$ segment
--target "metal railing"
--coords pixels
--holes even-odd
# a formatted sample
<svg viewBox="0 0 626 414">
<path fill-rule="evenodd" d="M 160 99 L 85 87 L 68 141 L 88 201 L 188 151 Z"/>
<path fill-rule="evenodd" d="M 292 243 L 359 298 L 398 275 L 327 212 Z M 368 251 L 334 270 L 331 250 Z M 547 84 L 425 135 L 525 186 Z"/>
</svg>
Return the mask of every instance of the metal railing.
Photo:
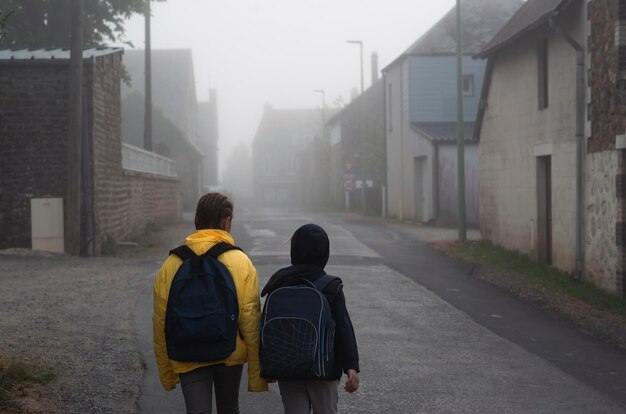
<svg viewBox="0 0 626 414">
<path fill-rule="evenodd" d="M 173 160 L 143 149 L 122 142 L 122 167 L 127 170 L 147 173 L 169 177 L 177 177 L 176 166 L 176 162 Z"/>
</svg>

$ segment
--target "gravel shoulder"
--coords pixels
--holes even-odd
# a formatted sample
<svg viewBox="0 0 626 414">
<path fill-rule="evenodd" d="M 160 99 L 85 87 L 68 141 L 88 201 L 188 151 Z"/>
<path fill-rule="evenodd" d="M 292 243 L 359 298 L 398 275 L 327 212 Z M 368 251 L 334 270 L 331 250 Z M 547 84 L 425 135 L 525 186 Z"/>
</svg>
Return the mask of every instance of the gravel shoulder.
<svg viewBox="0 0 626 414">
<path fill-rule="evenodd" d="M 0 354 L 8 358 L 14 358 L 51 368 L 56 376 L 51 383 L 28 390 L 24 399 L 26 409 L 30 412 L 61 413 L 136 413 L 139 387 L 144 368 L 137 347 L 133 322 L 133 309 L 139 293 L 146 283 L 152 283 L 154 271 L 172 246 L 180 243 L 190 227 L 189 223 L 181 223 L 166 228 L 157 233 L 141 238 L 139 247 L 118 252 L 115 257 L 80 258 L 15 249 L 0 251 L 0 309 L 2 309 L 0 321 Z"/>
</svg>

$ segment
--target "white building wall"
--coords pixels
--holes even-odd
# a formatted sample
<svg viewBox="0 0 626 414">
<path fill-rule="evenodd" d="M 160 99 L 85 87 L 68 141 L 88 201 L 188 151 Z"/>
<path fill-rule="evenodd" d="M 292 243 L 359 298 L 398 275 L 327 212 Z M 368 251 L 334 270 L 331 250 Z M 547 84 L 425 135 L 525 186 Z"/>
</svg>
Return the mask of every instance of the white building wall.
<svg viewBox="0 0 626 414">
<path fill-rule="evenodd" d="M 458 223 L 458 150 L 455 144 L 439 145 L 438 153 L 437 180 L 438 206 L 436 207 L 438 211 L 438 218 L 445 223 L 454 224 Z M 478 145 L 465 143 L 465 152 L 466 220 L 467 225 L 476 228 L 478 225 Z"/>
<path fill-rule="evenodd" d="M 495 59 L 490 88 L 480 141 L 479 186 L 479 206 L 482 235 L 495 243 L 529 254 L 536 255 L 537 203 L 537 156 L 551 156 L 552 172 L 553 264 L 569 272 L 575 267 L 575 82 L 576 56 L 574 50 L 561 38 L 548 31 L 542 35 L 549 39 L 549 107 L 543 111 L 538 110 L 537 65 L 536 45 L 542 34 L 528 38 L 502 51 Z"/>
<path fill-rule="evenodd" d="M 433 166 L 434 147 L 429 141 L 423 138 L 411 129 L 409 119 L 408 80 L 408 62 L 406 60 L 388 69 L 385 73 L 386 112 L 387 122 L 387 207 L 388 215 L 404 219 L 420 221 L 428 221 L 434 218 Z M 426 201 L 421 217 L 416 216 L 415 157 L 425 157 L 423 170 L 424 194 Z M 388 90 L 391 85 L 391 96 Z"/>
<path fill-rule="evenodd" d="M 402 152 L 402 120 L 403 118 L 401 110 L 403 101 L 402 98 L 402 91 L 403 83 L 402 72 L 403 64 L 398 64 L 385 73 L 385 95 L 386 114 L 387 176 L 387 212 L 389 216 L 403 218 L 403 212 L 401 207 L 402 193 L 401 189 L 402 185 L 402 180 L 401 175 L 402 165 L 400 161 Z"/>
<path fill-rule="evenodd" d="M 405 128 L 405 139 L 403 155 L 404 175 L 403 204 L 404 218 L 420 222 L 428 222 L 435 219 L 434 170 L 435 148 L 431 142 L 414 131 L 407 125 Z M 421 197 L 423 201 L 417 199 L 418 187 L 421 187 Z M 421 175 L 421 184 L 417 181 Z M 418 160 L 423 164 L 419 167 Z M 421 170 L 418 174 L 417 168 Z M 421 206 L 417 205 L 421 202 Z"/>
</svg>

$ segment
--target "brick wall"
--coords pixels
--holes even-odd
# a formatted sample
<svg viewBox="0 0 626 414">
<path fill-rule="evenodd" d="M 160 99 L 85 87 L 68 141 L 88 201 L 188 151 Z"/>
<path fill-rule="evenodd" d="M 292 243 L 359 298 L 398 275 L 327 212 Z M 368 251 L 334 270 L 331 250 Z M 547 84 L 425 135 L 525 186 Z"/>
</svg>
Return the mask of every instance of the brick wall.
<svg viewBox="0 0 626 414">
<path fill-rule="evenodd" d="M 55 64 L 42 65 L 37 62 L 29 62 L 25 64 L 17 62 L 10 64 L 0 61 L 0 247 L 30 247 L 31 240 L 30 211 L 30 199 L 44 197 L 63 197 L 65 192 L 66 170 L 66 140 L 68 120 L 68 90 L 67 65 Z"/>
<path fill-rule="evenodd" d="M 68 61 L 0 61 L 0 247 L 31 247 L 30 199 L 40 197 L 64 197 L 66 184 L 68 114 Z M 151 175 L 130 173 L 123 170 L 121 164 L 121 125 L 120 102 L 120 52 L 85 61 L 87 123 L 90 145 L 87 152 L 92 160 L 93 216 L 95 251 L 100 254 L 103 242 L 108 235 L 115 240 L 128 240 L 141 231 L 148 222 L 170 222 L 179 219 L 181 200 L 179 180 Z"/>
<path fill-rule="evenodd" d="M 618 10 L 618 0 L 593 0 L 588 3 L 588 10 L 591 29 L 589 40 L 589 57 L 592 69 L 589 83 L 591 87 L 591 101 L 590 105 L 591 135 L 588 140 L 588 153 L 615 149 L 615 135 L 623 134 L 626 128 L 626 119 L 623 115 L 626 111 L 626 79 L 620 76 L 618 64 L 618 52 L 615 41 Z"/>
<path fill-rule="evenodd" d="M 89 96 L 89 111 L 91 119 L 91 126 L 94 174 L 93 182 L 94 188 L 94 202 L 95 246 L 96 252 L 101 251 L 103 242 L 109 237 L 115 240 L 129 240 L 142 231 L 148 222 L 171 222 L 178 219 L 180 207 L 180 180 L 145 174 L 140 174 L 124 171 L 121 166 L 122 161 L 121 146 L 121 115 L 120 76 L 121 58 L 120 54 L 111 54 L 97 59 L 89 70 L 88 77 L 92 83 L 93 87 Z"/>
</svg>

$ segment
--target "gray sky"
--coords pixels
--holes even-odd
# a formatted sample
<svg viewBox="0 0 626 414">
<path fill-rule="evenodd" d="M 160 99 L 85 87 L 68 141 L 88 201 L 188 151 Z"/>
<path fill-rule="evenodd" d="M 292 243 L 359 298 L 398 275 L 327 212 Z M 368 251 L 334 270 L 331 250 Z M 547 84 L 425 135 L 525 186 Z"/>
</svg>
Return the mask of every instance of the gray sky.
<svg viewBox="0 0 626 414">
<path fill-rule="evenodd" d="M 209 87 L 218 89 L 220 172 L 224 169 L 228 156 L 240 142 L 252 142 L 266 102 L 278 109 L 321 107 L 321 94 L 314 93 L 313 89 L 324 89 L 329 107 L 340 95 L 347 104 L 352 88 L 360 88 L 359 45 L 346 44 L 346 40 L 361 40 L 364 44 L 364 79 L 366 88 L 371 84 L 370 57 L 373 51 L 378 52 L 380 70 L 396 58 L 456 4 L 455 0 L 397 0 L 375 1 L 353 0 L 211 0 L 170 0 L 165 3 L 153 3 L 153 48 L 191 48 L 193 52 L 198 99 L 207 100 Z M 144 46 L 143 18 L 135 17 L 127 23 L 127 37 L 138 49 Z"/>
</svg>

